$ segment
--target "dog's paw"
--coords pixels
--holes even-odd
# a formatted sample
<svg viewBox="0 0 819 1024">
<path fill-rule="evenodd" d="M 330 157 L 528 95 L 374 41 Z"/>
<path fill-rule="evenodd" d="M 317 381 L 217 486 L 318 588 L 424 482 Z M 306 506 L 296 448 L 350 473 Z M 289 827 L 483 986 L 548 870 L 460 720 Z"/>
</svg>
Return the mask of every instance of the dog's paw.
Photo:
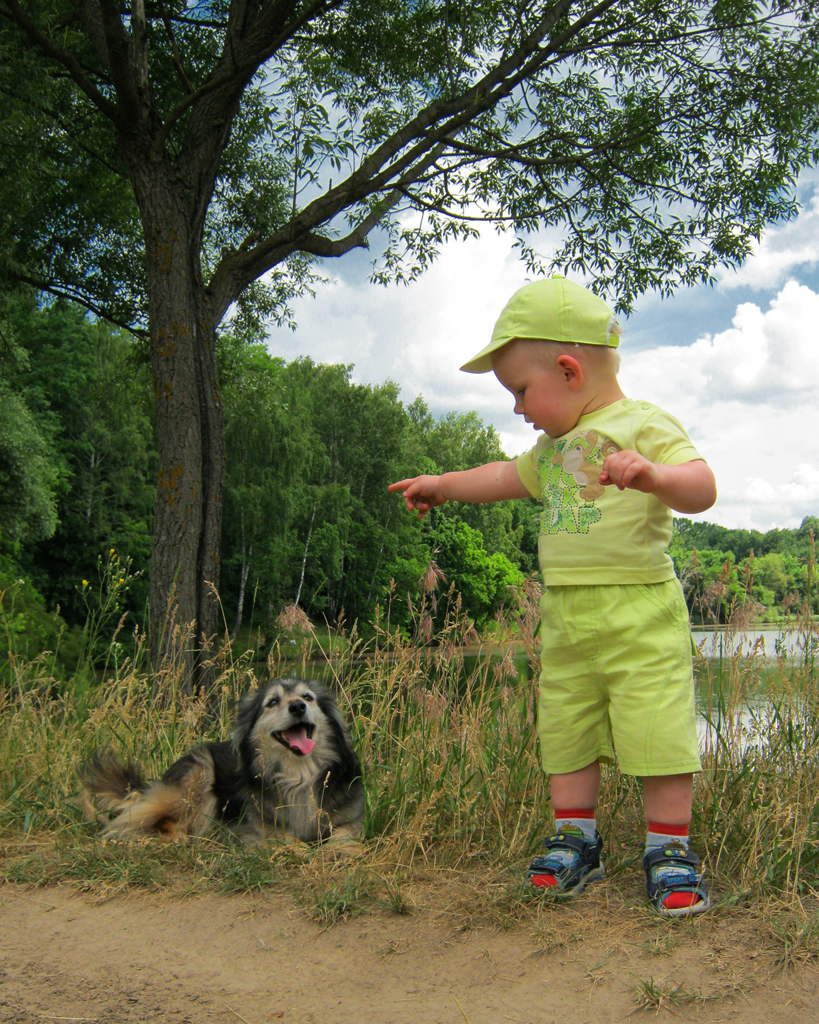
<svg viewBox="0 0 819 1024">
<path fill-rule="evenodd" d="M 304 862 L 310 858 L 314 849 L 311 844 L 290 833 L 276 833 L 275 835 L 257 839 L 251 845 L 259 847 L 266 847 L 272 859 L 293 862 Z"/>
<path fill-rule="evenodd" d="M 339 861 L 360 857 L 364 852 L 364 845 L 357 839 L 349 836 L 335 835 L 322 842 L 317 851 L 326 858 Z"/>
</svg>

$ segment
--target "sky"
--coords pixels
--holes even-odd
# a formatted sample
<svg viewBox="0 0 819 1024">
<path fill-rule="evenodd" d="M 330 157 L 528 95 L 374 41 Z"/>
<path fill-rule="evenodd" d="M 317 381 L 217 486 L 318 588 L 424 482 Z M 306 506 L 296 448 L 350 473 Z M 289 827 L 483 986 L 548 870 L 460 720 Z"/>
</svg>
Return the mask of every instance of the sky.
<svg viewBox="0 0 819 1024">
<path fill-rule="evenodd" d="M 633 315 L 622 319 L 620 384 L 627 397 L 653 402 L 678 417 L 716 474 L 719 494 L 716 506 L 696 518 L 730 527 L 762 530 L 798 527 L 806 515 L 819 515 L 819 170 L 800 180 L 801 213 L 795 220 L 771 227 L 741 269 L 720 271 L 716 284 L 681 290 L 666 300 L 650 293 L 641 298 Z M 512 399 L 491 374 L 464 374 L 458 367 L 488 343 L 495 321 L 512 293 L 531 279 L 516 254 L 513 237 L 487 230 L 480 239 L 446 244 L 432 268 L 411 286 L 380 286 L 369 283 L 371 254 L 361 249 L 322 266 L 328 283 L 318 286 L 315 298 L 305 297 L 293 303 L 297 330 L 273 329 L 267 341 L 271 352 L 288 360 L 307 354 L 316 362 L 353 364 L 352 379 L 358 383 L 379 384 L 389 379 L 399 384 L 404 405 L 422 395 L 433 415 L 474 410 L 498 431 L 504 451 L 510 458 L 534 446 L 536 433 L 512 412 Z M 548 256 L 547 239 L 540 250 Z"/>
</svg>

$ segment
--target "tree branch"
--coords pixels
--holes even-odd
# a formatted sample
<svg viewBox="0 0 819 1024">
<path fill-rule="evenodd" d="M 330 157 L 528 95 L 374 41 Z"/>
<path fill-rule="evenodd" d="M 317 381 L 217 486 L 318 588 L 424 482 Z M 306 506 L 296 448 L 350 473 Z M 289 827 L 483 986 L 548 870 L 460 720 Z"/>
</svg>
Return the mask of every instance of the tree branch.
<svg viewBox="0 0 819 1024">
<path fill-rule="evenodd" d="M 180 101 L 167 116 L 153 144 L 153 155 L 159 155 L 175 125 L 187 111 L 206 95 L 225 88 L 227 97 L 223 106 L 228 107 L 263 63 L 268 60 L 306 24 L 312 19 L 327 11 L 340 7 L 346 0 L 315 0 L 298 18 L 279 29 L 269 24 L 266 32 L 276 31 L 275 37 L 255 50 L 248 46 L 246 54 L 241 51 L 249 33 L 244 25 L 245 35 L 236 34 L 229 28 L 219 65 L 211 78 L 199 88 Z M 257 26 L 254 32 L 264 38 L 265 33 Z M 236 11 L 245 8 L 243 4 L 236 7 Z M 268 21 L 274 16 L 270 12 Z M 235 11 L 232 4 L 231 15 Z"/>
<path fill-rule="evenodd" d="M 714 34 L 715 29 L 707 24 L 705 27 L 685 30 L 632 39 L 613 39 L 606 45 L 613 51 L 631 47 L 637 47 L 644 51 L 647 47 L 662 48 L 667 44 L 684 40 L 704 39 Z M 760 27 L 764 25 L 778 23 L 780 27 L 784 27 L 780 20 L 782 12 L 774 11 L 761 17 L 748 19 L 721 25 L 719 31 L 726 34 L 744 29 Z M 563 51 L 565 57 L 578 56 L 594 50 L 600 43 L 600 38 Z M 618 27 L 614 24 L 605 35 L 614 35 Z"/>
<path fill-rule="evenodd" d="M 182 82 L 188 94 L 192 94 L 194 90 L 189 80 L 182 64 L 173 29 L 172 23 L 164 3 L 160 0 L 160 12 L 171 44 L 172 54 L 175 66 Z"/>
<path fill-rule="evenodd" d="M 132 0 L 132 11 L 131 15 L 133 50 L 133 74 L 137 91 L 145 103 L 149 103 L 150 91 L 149 69 L 147 43 L 147 31 L 144 0 Z"/>
<path fill-rule="evenodd" d="M 259 268 L 250 280 L 274 266 L 281 252 L 292 252 L 294 239 L 307 239 L 320 224 L 329 222 L 339 212 L 375 193 L 408 184 L 437 160 L 445 143 L 480 112 L 494 105 L 515 88 L 522 75 L 532 73 L 533 53 L 536 67 L 547 60 L 552 52 L 551 46 L 538 52 L 540 41 L 571 4 L 571 0 L 561 0 L 550 11 L 510 57 L 504 59 L 474 86 L 454 99 L 437 99 L 419 112 L 410 122 L 383 143 L 341 184 L 315 200 L 280 229 L 249 252 L 244 261 L 244 269 Z M 593 11 L 600 13 L 618 0 L 603 0 Z M 416 139 L 420 140 L 407 151 L 406 146 Z M 589 17 L 584 17 L 578 28 L 585 26 Z M 221 266 L 214 276 L 214 284 L 220 275 Z M 430 131 L 437 121 L 439 126 Z M 403 149 L 403 154 L 393 161 Z"/>
<path fill-rule="evenodd" d="M 315 233 L 319 225 L 328 223 L 342 210 L 362 201 L 366 196 L 387 190 L 403 190 L 435 163 L 451 140 L 480 113 L 497 104 L 551 57 L 561 45 L 573 38 L 619 0 L 603 0 L 570 26 L 546 47 L 541 47 L 541 41 L 571 6 L 571 0 L 560 0 L 541 18 L 536 27 L 509 57 L 504 58 L 475 85 L 456 98 L 435 100 L 380 146 L 340 185 L 315 200 L 269 237 L 248 251 L 228 254 L 212 276 L 211 285 L 215 311 L 226 309 L 244 287 L 291 253 L 307 245 L 305 250 L 319 256 L 337 247 L 334 241 Z M 361 225 L 344 242 L 351 249 L 361 230 Z M 405 147 L 414 140 L 419 140 L 409 149 Z"/>
<path fill-rule="evenodd" d="M 59 129 L 67 135 L 80 150 L 109 170 L 115 177 L 122 178 L 127 177 L 122 167 L 117 167 L 103 155 L 86 144 L 81 136 L 77 134 L 77 126 L 65 120 L 58 110 L 36 102 L 28 98 L 21 97 L 15 93 L 0 86 L 0 94 L 4 94 L 36 111 L 49 117 Z"/>
<path fill-rule="evenodd" d="M 9 276 L 20 283 L 29 285 L 40 291 L 75 302 L 97 317 L 138 337 L 142 340 L 149 340 L 149 331 L 144 328 L 135 327 L 132 322 L 111 313 L 102 306 L 93 302 L 79 290 L 75 290 L 67 286 L 61 287 L 48 280 L 33 277 L 25 273 L 8 270 Z"/>
<path fill-rule="evenodd" d="M 405 194 L 403 188 L 396 188 L 375 205 L 368 215 L 364 217 L 352 231 L 342 238 L 332 239 L 312 233 L 302 240 L 298 246 L 299 251 L 322 257 L 340 257 L 356 247 L 369 248 L 368 235 L 391 209 L 398 203 Z"/>
<path fill-rule="evenodd" d="M 108 70 L 117 96 L 119 112 L 130 125 L 140 119 L 140 99 L 131 65 L 131 41 L 123 23 L 117 0 L 96 0 L 101 18 L 97 19 L 96 12 L 91 6 L 90 0 L 81 0 L 85 24 L 90 36 L 97 46 L 99 57 Z"/>
<path fill-rule="evenodd" d="M 438 160 L 446 147 L 441 143 L 403 179 L 397 182 L 388 194 L 375 205 L 350 233 L 340 239 L 332 239 L 311 230 L 296 234 L 291 231 L 290 239 L 282 237 L 287 230 L 287 224 L 275 234 L 282 239 L 275 249 L 270 249 L 270 238 L 247 250 L 244 242 L 239 250 L 226 253 L 216 270 L 209 285 L 218 323 L 229 306 L 249 283 L 258 278 L 293 252 L 300 251 L 321 257 L 338 257 L 357 247 L 368 247 L 367 236 L 406 193 L 406 188 Z M 289 223 L 291 229 L 299 218 L 294 218 Z M 368 194 L 373 194 L 377 189 L 371 189 Z"/>
<path fill-rule="evenodd" d="M 75 57 L 56 44 L 47 33 L 43 32 L 16 0 L 2 0 L 12 19 L 25 33 L 32 42 L 47 56 L 55 60 L 66 68 L 72 80 L 101 112 L 112 121 L 116 121 L 118 116 L 117 108 L 94 86 Z"/>
</svg>

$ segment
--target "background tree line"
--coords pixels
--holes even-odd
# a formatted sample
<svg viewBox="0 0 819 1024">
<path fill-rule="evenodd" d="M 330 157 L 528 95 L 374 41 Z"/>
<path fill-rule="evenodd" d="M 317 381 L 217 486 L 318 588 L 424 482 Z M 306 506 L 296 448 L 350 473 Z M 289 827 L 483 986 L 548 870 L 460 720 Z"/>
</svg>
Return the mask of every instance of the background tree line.
<svg viewBox="0 0 819 1024">
<path fill-rule="evenodd" d="M 314 620 L 357 622 L 363 630 L 392 594 L 391 622 L 410 626 L 412 599 L 431 564 L 441 592 L 453 586 L 481 627 L 509 597 L 509 587 L 536 569 L 537 502 L 486 506 L 448 506 L 419 523 L 386 485 L 411 473 L 463 468 L 503 456 L 496 432 L 473 413 L 432 417 L 421 397 L 404 407 L 394 382 L 373 386 L 353 383 L 351 365 L 323 366 L 303 357 L 288 364 L 240 336 L 224 333 L 219 338 L 218 357 L 226 411 L 225 434 L 228 466 L 220 559 L 222 566 L 221 600 L 227 629 L 235 637 L 252 625 L 268 631 L 283 606 L 296 603 Z M 88 319 L 79 308 L 61 300 L 39 306 L 35 294 L 23 289 L 0 298 L 0 418 L 0 590 L 5 590 L 4 614 L 16 605 L 15 629 L 28 639 L 28 654 L 55 643 L 55 630 L 64 623 L 77 632 L 88 614 L 87 599 L 111 550 L 132 567 L 122 605 L 140 627 L 148 627 L 148 577 L 157 462 L 153 388 L 145 348 L 130 334 Z"/>
<path fill-rule="evenodd" d="M 732 529 L 705 522 L 675 519 L 674 535 L 669 549 L 684 587 L 693 621 L 714 624 L 726 622 L 732 614 L 748 621 L 776 622 L 819 613 L 819 588 L 816 580 L 815 539 L 819 534 L 819 516 L 807 516 L 798 529 L 773 529 L 763 533 L 757 530 Z"/>
<path fill-rule="evenodd" d="M 495 431 L 472 412 L 434 417 L 420 397 L 405 407 L 396 384 L 364 385 L 353 382 L 351 365 L 317 365 L 306 357 L 287 363 L 238 334 L 223 333 L 217 352 L 226 412 L 227 479 L 221 548 L 223 625 L 233 637 L 246 637 L 250 627 L 270 636 L 281 608 L 296 603 L 315 621 L 357 623 L 363 632 L 388 601 L 392 623 L 408 627 L 421 580 L 437 582 L 437 601 L 451 585 L 480 629 L 509 598 L 509 588 L 537 570 L 538 502 L 527 501 L 481 505 L 446 505 L 418 522 L 386 484 L 409 474 L 463 469 L 504 456 Z M 133 622 L 147 629 L 148 578 L 157 462 L 153 391 L 145 348 L 131 335 L 87 318 L 79 308 L 63 301 L 39 304 L 34 291 L 16 290 L 0 298 L 0 590 L 4 591 L 5 648 L 25 642 L 29 655 L 56 644 L 56 632 L 64 622 L 70 631 L 60 642 L 68 660 L 77 647 L 91 592 L 111 550 L 132 569 L 120 603 Z M 747 531 L 678 519 L 671 548 L 695 621 L 723 621 L 737 604 L 753 617 L 770 621 L 796 614 L 808 599 L 819 613 L 811 544 L 819 519 L 810 516 L 798 530 Z"/>
</svg>

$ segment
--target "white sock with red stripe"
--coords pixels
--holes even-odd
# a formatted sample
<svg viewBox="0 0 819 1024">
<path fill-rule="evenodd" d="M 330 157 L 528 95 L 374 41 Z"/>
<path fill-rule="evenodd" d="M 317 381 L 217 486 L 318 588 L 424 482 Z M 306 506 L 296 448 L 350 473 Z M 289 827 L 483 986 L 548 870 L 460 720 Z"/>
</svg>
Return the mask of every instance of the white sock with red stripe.
<svg viewBox="0 0 819 1024">
<path fill-rule="evenodd" d="M 651 852 L 655 849 L 670 844 L 682 845 L 687 850 L 689 846 L 689 825 L 673 825 L 649 821 L 646 842 L 645 853 Z"/>
<path fill-rule="evenodd" d="M 575 835 L 579 829 L 585 839 L 594 845 L 597 836 L 596 813 L 594 808 L 584 809 L 573 808 L 565 810 L 555 809 L 555 834 L 565 831 Z"/>
</svg>

